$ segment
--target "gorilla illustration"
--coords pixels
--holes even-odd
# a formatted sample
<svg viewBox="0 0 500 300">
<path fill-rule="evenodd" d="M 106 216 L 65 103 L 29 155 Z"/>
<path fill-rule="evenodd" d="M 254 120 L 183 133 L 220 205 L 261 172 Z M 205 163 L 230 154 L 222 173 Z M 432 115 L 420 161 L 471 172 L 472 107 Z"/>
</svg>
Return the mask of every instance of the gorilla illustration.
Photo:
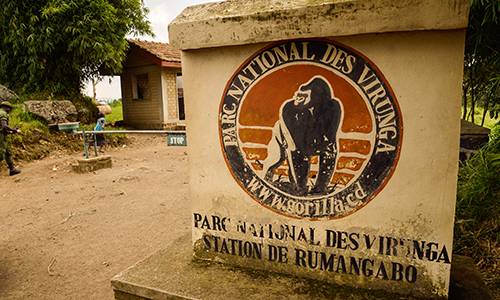
<svg viewBox="0 0 500 300">
<path fill-rule="evenodd" d="M 342 116 L 342 111 L 340 103 L 334 96 L 331 87 L 323 76 L 315 76 L 299 87 L 293 98 L 284 102 L 280 111 L 280 117 L 273 131 L 273 138 L 268 149 L 270 157 L 264 166 L 266 180 L 272 183 L 274 172 L 287 158 L 289 165 L 290 192 L 295 195 L 304 196 L 310 194 L 327 194 L 329 184 L 334 173 L 337 154 L 336 144 L 338 131 Z M 314 185 L 308 185 L 311 158 L 314 154 L 319 156 L 319 171 Z M 278 181 L 274 185 L 281 185 Z"/>
</svg>

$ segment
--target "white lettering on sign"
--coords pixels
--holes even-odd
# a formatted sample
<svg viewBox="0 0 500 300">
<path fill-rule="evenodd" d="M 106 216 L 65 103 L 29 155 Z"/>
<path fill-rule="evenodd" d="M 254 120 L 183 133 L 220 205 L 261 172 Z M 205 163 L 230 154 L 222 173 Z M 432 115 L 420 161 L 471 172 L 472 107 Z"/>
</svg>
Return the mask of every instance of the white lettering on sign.
<svg viewBox="0 0 500 300">
<path fill-rule="evenodd" d="M 186 143 L 186 137 L 184 136 L 169 136 L 169 144 L 172 145 L 185 145 Z"/>
<path fill-rule="evenodd" d="M 386 89 L 374 73 L 370 69 L 366 64 L 363 71 L 359 78 L 358 83 L 366 93 L 372 105 L 375 116 L 379 122 L 378 133 L 379 139 L 376 146 L 376 153 L 388 151 L 396 151 L 396 146 L 394 144 L 399 138 L 396 121 L 396 115 L 394 105 L 390 100 L 387 95 Z"/>
</svg>

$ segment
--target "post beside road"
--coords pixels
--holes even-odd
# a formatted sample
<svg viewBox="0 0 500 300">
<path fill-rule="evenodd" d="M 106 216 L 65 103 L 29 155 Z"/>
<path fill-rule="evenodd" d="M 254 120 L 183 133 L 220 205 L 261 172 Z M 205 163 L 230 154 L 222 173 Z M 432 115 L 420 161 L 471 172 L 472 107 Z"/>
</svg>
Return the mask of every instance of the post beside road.
<svg viewBox="0 0 500 300">
<path fill-rule="evenodd" d="M 321 282 L 326 290 L 317 298 L 329 299 L 341 294 L 358 299 L 390 299 L 400 295 L 408 298 L 447 299 L 449 293 L 459 148 L 461 92 L 465 33 L 470 2 L 465 0 L 439 1 L 327 0 L 318 5 L 299 0 L 279 2 L 239 0 L 203 4 L 186 8 L 168 27 L 172 47 L 182 50 L 183 79 L 187 117 L 192 237 L 175 243 L 113 279 L 114 292 L 134 294 L 147 299 L 172 296 L 188 299 L 253 298 L 273 298 L 285 288 L 293 289 L 292 279 L 295 275 L 308 290 L 301 295 L 293 294 L 298 299 L 314 298 L 312 282 Z M 180 266 L 168 257 L 176 249 L 185 259 L 183 265 L 175 270 L 187 269 L 176 281 L 164 266 Z M 267 275 L 256 281 L 248 280 L 251 270 Z M 208 269 L 213 278 L 201 274 Z M 234 280 L 227 279 L 235 269 Z"/>
</svg>

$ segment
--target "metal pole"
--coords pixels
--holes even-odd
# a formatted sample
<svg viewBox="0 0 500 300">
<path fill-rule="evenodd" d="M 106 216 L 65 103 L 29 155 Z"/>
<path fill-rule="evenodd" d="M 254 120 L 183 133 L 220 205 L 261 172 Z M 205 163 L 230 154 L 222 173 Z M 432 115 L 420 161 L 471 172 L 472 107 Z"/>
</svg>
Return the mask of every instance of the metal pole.
<svg viewBox="0 0 500 300">
<path fill-rule="evenodd" d="M 179 131 L 159 130 L 122 130 L 124 131 L 116 130 L 107 130 L 103 131 L 85 131 L 86 133 L 91 134 L 97 133 L 106 134 L 173 134 L 171 135 L 180 134 L 186 134 L 186 131 Z M 83 132 L 81 131 L 75 131 L 74 134 L 80 134 Z"/>
<path fill-rule="evenodd" d="M 94 134 L 94 149 L 95 155 L 97 158 L 98 154 L 97 145 L 97 141 L 96 134 Z"/>
<path fill-rule="evenodd" d="M 186 134 L 185 130 L 181 131 L 163 130 L 117 130 L 95 131 L 86 131 L 83 127 L 81 131 L 73 131 L 72 134 L 82 134 L 86 158 L 89 158 L 89 153 L 85 138 L 86 134 L 94 134 L 94 146 L 95 156 L 98 157 L 97 143 L 97 139 L 95 138 L 95 134 L 124 134 L 128 133 L 133 134 L 169 134 L 173 135 L 180 134 Z"/>
<path fill-rule="evenodd" d="M 85 136 L 85 130 L 86 129 L 82 128 L 82 132 L 81 132 L 83 139 L 84 147 L 85 151 L 85 155 L 88 160 L 89 156 L 89 155 L 87 146 Z"/>
</svg>

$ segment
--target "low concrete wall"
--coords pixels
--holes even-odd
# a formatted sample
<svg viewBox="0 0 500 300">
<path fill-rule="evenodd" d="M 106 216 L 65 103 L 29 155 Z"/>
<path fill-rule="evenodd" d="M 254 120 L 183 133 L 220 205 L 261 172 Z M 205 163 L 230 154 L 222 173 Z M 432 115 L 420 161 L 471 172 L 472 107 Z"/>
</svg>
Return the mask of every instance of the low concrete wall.
<svg viewBox="0 0 500 300">
<path fill-rule="evenodd" d="M 105 155 L 103 156 L 93 157 L 82 159 L 78 159 L 78 164 L 72 166 L 74 172 L 81 173 L 90 172 L 105 168 L 110 168 L 112 167 L 112 163 L 111 156 L 109 155 Z"/>
</svg>

